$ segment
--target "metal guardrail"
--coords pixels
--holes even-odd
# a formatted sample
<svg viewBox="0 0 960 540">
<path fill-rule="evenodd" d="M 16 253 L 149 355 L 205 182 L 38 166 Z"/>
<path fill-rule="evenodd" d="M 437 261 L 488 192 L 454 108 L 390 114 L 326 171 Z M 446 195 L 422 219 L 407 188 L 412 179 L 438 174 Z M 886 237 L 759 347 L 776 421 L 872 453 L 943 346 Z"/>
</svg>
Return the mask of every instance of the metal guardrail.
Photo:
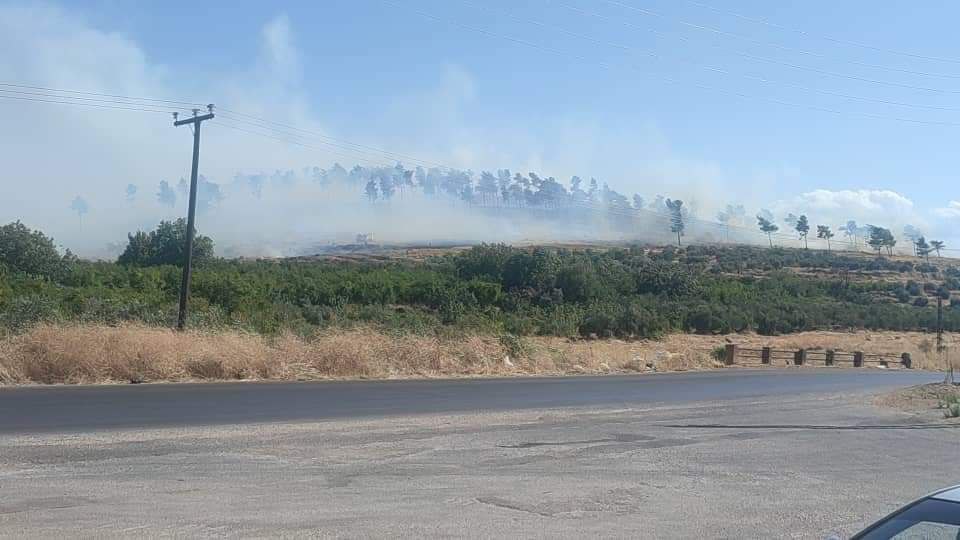
<svg viewBox="0 0 960 540">
<path fill-rule="evenodd" d="M 725 365 L 747 365 L 751 364 L 772 365 L 783 364 L 800 366 L 805 365 L 812 365 L 835 366 L 842 364 L 850 364 L 854 367 L 864 367 L 868 364 L 876 364 L 883 367 L 899 366 L 908 369 L 912 369 L 912 362 L 910 354 L 905 352 L 898 355 L 894 353 L 866 353 L 862 351 L 842 351 L 830 349 L 776 349 L 769 347 L 754 348 L 742 347 L 735 344 L 727 344 L 725 348 L 724 361 Z"/>
</svg>

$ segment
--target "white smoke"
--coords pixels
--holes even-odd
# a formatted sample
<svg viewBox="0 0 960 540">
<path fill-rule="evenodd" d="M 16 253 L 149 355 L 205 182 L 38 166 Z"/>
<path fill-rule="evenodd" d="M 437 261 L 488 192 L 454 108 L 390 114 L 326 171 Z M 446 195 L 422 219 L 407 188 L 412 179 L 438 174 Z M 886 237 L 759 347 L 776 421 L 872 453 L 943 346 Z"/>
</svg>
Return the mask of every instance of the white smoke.
<svg viewBox="0 0 960 540">
<path fill-rule="evenodd" d="M 317 244 L 348 241 L 359 233 L 372 233 L 379 241 L 540 241 L 554 239 L 621 239 L 625 234 L 604 219 L 572 225 L 541 218 L 536 212 L 504 219 L 502 213 L 473 209 L 455 200 L 443 202 L 412 192 L 388 202 L 368 203 L 361 188 L 319 186 L 298 172 L 293 183 L 267 183 L 260 197 L 233 184 L 236 174 L 273 176 L 275 171 L 334 164 L 394 165 L 391 157 L 367 151 L 361 153 L 314 142 L 305 148 L 233 129 L 262 130 L 229 118 L 228 109 L 271 119 L 319 134 L 348 139 L 476 173 L 503 168 L 555 177 L 564 184 L 576 173 L 587 181 L 593 176 L 629 198 L 636 192 L 651 202 L 659 195 L 682 199 L 696 217 L 710 220 L 731 201 L 755 208 L 783 193 L 784 173 L 774 172 L 734 178 L 715 162 L 676 155 L 662 131 L 645 122 L 618 129 L 569 112 L 545 119 L 536 133 L 521 125 L 493 125 L 475 120 L 485 83 L 474 80 L 469 71 L 452 63 L 442 70 L 433 89 L 406 92 L 400 83 L 385 104 L 362 104 L 375 110 L 379 120 L 361 135 L 341 135 L 316 113 L 304 84 L 305 55 L 299 50 L 291 22 L 283 13 L 266 22 L 256 38 L 260 48 L 245 66 L 205 73 L 188 88 L 175 74 L 180 67 L 158 64 L 134 38 L 96 26 L 70 10 L 50 3 L 0 4 L 0 81 L 114 94 L 217 103 L 226 112 L 202 128 L 201 174 L 223 195 L 199 216 L 198 230 L 215 238 L 223 254 L 284 254 Z M 158 201 L 159 182 L 167 181 L 173 191 L 189 173 L 191 138 L 188 128 L 174 128 L 168 115 L 98 109 L 0 99 L 0 114 L 13 129 L 0 130 L 4 177 L 0 222 L 21 220 L 54 236 L 59 243 L 84 256 L 110 256 L 123 244 L 128 231 L 154 228 L 159 220 L 184 216 L 186 200 L 179 192 L 173 207 Z M 812 221 L 839 225 L 845 221 L 910 223 L 933 228 L 906 197 L 888 190 L 837 191 L 815 190 L 776 204 L 777 214 L 809 212 Z M 631 230 L 633 237 L 670 239 L 661 219 Z M 960 204 L 935 211 L 943 219 L 960 215 Z M 71 210 L 71 202 L 80 196 L 89 209 L 82 215 Z M 701 229 L 719 238 L 725 233 Z"/>
</svg>

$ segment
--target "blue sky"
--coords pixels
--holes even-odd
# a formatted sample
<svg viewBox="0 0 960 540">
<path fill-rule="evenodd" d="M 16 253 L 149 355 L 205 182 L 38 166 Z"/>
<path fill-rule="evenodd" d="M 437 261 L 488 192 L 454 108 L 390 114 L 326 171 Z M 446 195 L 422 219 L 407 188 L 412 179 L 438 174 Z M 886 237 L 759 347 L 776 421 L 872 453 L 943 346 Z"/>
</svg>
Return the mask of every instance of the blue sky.
<svg viewBox="0 0 960 540">
<path fill-rule="evenodd" d="M 319 129 L 339 137 L 458 166 L 534 170 L 559 177 L 596 176 L 622 191 L 696 198 L 707 215 L 727 202 L 745 200 L 751 208 L 821 212 L 827 220 L 841 221 L 844 210 L 900 223 L 915 222 L 932 231 L 950 230 L 960 211 L 954 187 L 960 126 L 925 125 L 859 116 L 873 115 L 960 124 L 960 112 L 903 107 L 823 95 L 830 92 L 924 106 L 960 109 L 960 44 L 953 36 L 960 5 L 944 1 L 922 3 L 849 1 L 780 2 L 703 0 L 706 4 L 801 31 L 759 24 L 679 0 L 524 0 L 515 2 L 471 0 L 331 0 L 319 2 L 131 2 L 114 0 L 36 4 L 0 3 L 11 26 L 31 10 L 57 13 L 73 29 L 117 39 L 142 55 L 131 69 L 135 82 L 114 81 L 120 86 L 160 96 L 204 100 Z M 88 78 L 82 70 L 32 69 L 29 62 L 68 67 L 74 59 L 47 53 L 34 58 L 0 61 L 2 79 L 105 91 L 114 77 L 98 66 Z M 271 148 L 231 161 L 237 155 L 213 142 L 210 168 L 221 177 L 237 169 L 299 167 L 307 156 Z M 934 61 L 839 43 L 823 36 L 955 61 Z M 565 52 L 563 56 L 508 40 L 507 36 Z M 21 51 L 37 50 L 37 36 L 24 33 Z M 692 23 L 736 34 L 744 39 L 691 27 Z M 804 107 L 839 109 L 841 116 Z M 651 10 L 662 16 L 647 15 L 626 6 Z M 840 73 L 849 78 L 824 75 L 811 70 Z M 448 23 L 452 20 L 498 36 Z M 940 91 L 908 89 L 896 85 L 927 87 Z M 909 74 L 898 70 L 928 72 L 939 76 Z M 793 108 L 770 100 L 802 104 Z"/>
</svg>

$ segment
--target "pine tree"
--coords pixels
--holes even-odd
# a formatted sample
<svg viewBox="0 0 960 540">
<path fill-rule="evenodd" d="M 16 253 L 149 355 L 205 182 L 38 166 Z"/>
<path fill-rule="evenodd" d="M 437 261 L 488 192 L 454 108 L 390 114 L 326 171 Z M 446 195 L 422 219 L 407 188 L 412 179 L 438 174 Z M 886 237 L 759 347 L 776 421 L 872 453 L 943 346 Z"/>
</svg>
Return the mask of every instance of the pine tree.
<svg viewBox="0 0 960 540">
<path fill-rule="evenodd" d="M 677 234 L 678 247 L 681 247 L 681 236 L 683 235 L 685 227 L 683 212 L 682 207 L 684 203 L 680 200 L 674 200 L 666 199 L 665 203 L 670 213 L 670 218 L 671 224 L 670 231 Z"/>
<path fill-rule="evenodd" d="M 778 231 L 779 227 L 769 218 L 762 215 L 758 215 L 757 217 L 759 229 L 766 234 L 767 234 L 769 243 L 771 248 L 773 247 L 772 240 L 772 234 Z"/>
<path fill-rule="evenodd" d="M 919 257 L 924 258 L 928 260 L 931 249 L 930 245 L 926 242 L 925 237 L 921 235 L 914 242 L 915 254 Z"/>
<path fill-rule="evenodd" d="M 937 253 L 937 257 L 940 258 L 941 256 L 941 250 L 945 248 L 945 242 L 938 240 L 931 240 L 930 243 L 931 249 Z"/>
<path fill-rule="evenodd" d="M 830 227 L 825 225 L 817 225 L 817 236 L 818 238 L 826 240 L 828 245 L 828 251 L 831 251 L 831 239 L 835 236 Z"/>
<path fill-rule="evenodd" d="M 807 238 L 809 233 L 810 227 L 807 216 L 805 215 L 800 215 L 795 222 L 794 228 L 798 232 L 800 239 L 804 240 L 805 249 L 809 249 L 808 248 Z"/>
</svg>

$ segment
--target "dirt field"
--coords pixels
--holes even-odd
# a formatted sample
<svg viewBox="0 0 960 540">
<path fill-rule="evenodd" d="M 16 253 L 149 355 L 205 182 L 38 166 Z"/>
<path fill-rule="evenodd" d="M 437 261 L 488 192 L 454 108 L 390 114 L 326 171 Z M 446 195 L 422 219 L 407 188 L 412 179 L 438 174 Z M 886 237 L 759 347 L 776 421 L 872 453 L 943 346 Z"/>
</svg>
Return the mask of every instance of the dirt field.
<svg viewBox="0 0 960 540">
<path fill-rule="evenodd" d="M 945 420 L 960 422 L 960 418 L 955 417 L 947 412 L 948 405 L 960 399 L 960 384 L 936 383 L 910 387 L 876 397 L 874 404 L 883 407 L 895 409 L 928 417 L 934 420 L 947 419 Z"/>
</svg>

